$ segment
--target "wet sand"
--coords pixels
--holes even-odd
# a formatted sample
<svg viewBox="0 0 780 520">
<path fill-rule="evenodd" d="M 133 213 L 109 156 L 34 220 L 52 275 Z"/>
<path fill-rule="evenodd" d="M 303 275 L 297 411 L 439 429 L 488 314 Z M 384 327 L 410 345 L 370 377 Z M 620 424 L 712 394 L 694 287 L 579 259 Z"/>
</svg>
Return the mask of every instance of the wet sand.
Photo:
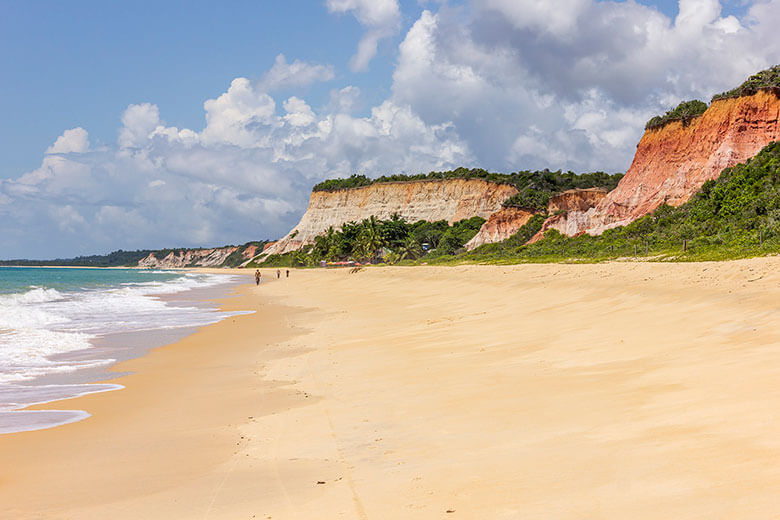
<svg viewBox="0 0 780 520">
<path fill-rule="evenodd" d="M 48 430 L 0 436 L 0 518 L 105 519 L 375 518 L 566 519 L 597 518 L 776 518 L 780 512 L 780 412 L 780 258 L 766 258 L 727 263 L 482 266 L 366 269 L 353 275 L 344 270 L 297 270 L 277 282 L 273 270 L 264 270 L 264 284 L 243 286 L 238 297 L 222 300 L 224 310 L 257 310 L 202 329 L 187 338 L 116 366 L 125 389 L 46 405 L 48 409 L 84 409 L 93 415 L 90 419 Z"/>
</svg>

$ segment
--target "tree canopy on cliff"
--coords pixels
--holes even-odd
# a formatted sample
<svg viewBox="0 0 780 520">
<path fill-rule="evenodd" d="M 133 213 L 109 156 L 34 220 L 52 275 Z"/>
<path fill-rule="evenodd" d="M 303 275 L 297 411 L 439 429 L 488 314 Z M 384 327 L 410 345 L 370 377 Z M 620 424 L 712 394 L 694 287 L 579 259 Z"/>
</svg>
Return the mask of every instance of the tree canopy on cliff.
<svg viewBox="0 0 780 520">
<path fill-rule="evenodd" d="M 512 183 L 520 192 L 504 202 L 504 206 L 515 206 L 539 212 L 546 212 L 549 198 L 558 193 L 573 189 L 582 189 L 598 187 L 610 191 L 615 188 L 624 174 L 609 174 L 602 172 L 596 172 L 577 174 L 571 172 L 551 171 L 546 169 L 539 171 L 525 171 L 512 174 L 513 178 Z"/>
<path fill-rule="evenodd" d="M 596 260 L 643 254 L 656 255 L 660 258 L 689 259 L 694 260 L 735 258 L 780 251 L 780 142 L 772 142 L 749 161 L 724 170 L 716 180 L 707 181 L 693 198 L 679 207 L 664 206 L 626 226 L 610 229 L 598 236 L 583 235 L 575 237 L 567 237 L 554 230 L 547 231 L 543 239 L 533 244 L 526 244 L 528 238 L 541 228 L 541 220 L 530 221 L 514 236 L 501 243 L 483 245 L 471 252 L 443 260 L 448 261 L 558 261 L 567 259 Z"/>
<path fill-rule="evenodd" d="M 538 211 L 545 211 L 550 196 L 571 189 L 600 187 L 609 191 L 615 188 L 624 174 L 608 174 L 604 172 L 595 172 L 579 174 L 572 172 L 552 171 L 548 169 L 534 171 L 526 170 L 508 174 L 491 172 L 481 169 L 458 168 L 454 170 L 441 172 L 431 172 L 427 174 L 382 176 L 372 180 L 364 175 L 353 175 L 345 179 L 333 179 L 322 182 L 314 186 L 313 191 L 332 191 L 366 186 L 378 183 L 447 179 L 480 179 L 488 181 L 513 185 L 518 189 L 519 193 L 508 200 L 503 204 L 522 207 Z"/>
<path fill-rule="evenodd" d="M 682 121 L 685 126 L 692 119 L 704 113 L 708 107 L 707 103 L 699 100 L 692 100 L 683 102 L 673 109 L 668 111 L 663 116 L 655 116 L 646 123 L 645 130 L 659 128 L 673 121 Z"/>
<path fill-rule="evenodd" d="M 738 97 L 752 95 L 762 89 L 780 89 L 780 65 L 776 65 L 753 75 L 738 87 L 734 89 L 713 96 L 712 101 L 720 99 Z"/>
</svg>

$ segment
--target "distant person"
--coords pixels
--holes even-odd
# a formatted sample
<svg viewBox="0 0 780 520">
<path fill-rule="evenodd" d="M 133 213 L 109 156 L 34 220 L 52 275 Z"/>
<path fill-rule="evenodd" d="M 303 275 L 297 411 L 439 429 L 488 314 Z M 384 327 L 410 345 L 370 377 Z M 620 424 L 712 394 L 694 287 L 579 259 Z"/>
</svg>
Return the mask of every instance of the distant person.
<svg viewBox="0 0 780 520">
<path fill-rule="evenodd" d="M 289 278 L 289 269 L 287 269 L 286 272 L 286 277 Z"/>
<path fill-rule="evenodd" d="M 261 276 L 262 276 L 259 270 L 260 269 L 256 270 L 254 277 L 255 277 L 256 286 L 257 284 L 258 286 L 261 280 Z"/>
<path fill-rule="evenodd" d="M 277 279 L 281 278 L 280 277 L 281 272 L 280 269 L 277 269 Z"/>
</svg>

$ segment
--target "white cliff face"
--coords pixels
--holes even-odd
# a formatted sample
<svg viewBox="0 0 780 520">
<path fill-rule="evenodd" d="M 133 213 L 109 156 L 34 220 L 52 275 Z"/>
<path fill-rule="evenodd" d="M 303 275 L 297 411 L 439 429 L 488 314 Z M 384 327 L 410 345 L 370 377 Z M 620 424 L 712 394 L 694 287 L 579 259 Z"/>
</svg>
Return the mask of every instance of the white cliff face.
<svg viewBox="0 0 780 520">
<path fill-rule="evenodd" d="M 346 222 L 359 221 L 372 216 L 386 220 L 396 213 L 410 222 L 421 220 L 433 221 L 446 220 L 451 223 L 475 216 L 486 218 L 500 209 L 503 202 L 518 192 L 515 187 L 507 184 L 500 184 L 477 179 L 448 179 L 384 183 L 379 183 L 364 187 L 330 191 L 312 192 L 308 209 L 296 227 L 287 235 L 265 251 L 268 255 L 285 253 L 313 243 L 315 238 L 332 226 L 337 229 Z"/>
<path fill-rule="evenodd" d="M 157 268 L 175 268 L 192 266 L 205 267 L 217 267 L 222 265 L 230 254 L 231 254 L 239 248 L 231 246 L 226 248 L 185 250 L 176 253 L 171 252 L 163 258 L 159 259 L 153 253 L 138 262 L 138 267 Z"/>
</svg>

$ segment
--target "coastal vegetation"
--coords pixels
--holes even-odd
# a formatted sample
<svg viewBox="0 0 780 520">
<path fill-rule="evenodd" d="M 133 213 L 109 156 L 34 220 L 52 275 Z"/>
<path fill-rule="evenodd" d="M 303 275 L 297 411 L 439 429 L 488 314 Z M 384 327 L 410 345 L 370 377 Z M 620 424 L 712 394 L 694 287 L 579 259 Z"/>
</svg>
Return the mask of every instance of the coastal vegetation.
<svg viewBox="0 0 780 520">
<path fill-rule="evenodd" d="M 780 65 L 776 65 L 753 75 L 739 86 L 734 89 L 713 96 L 712 101 L 723 99 L 752 95 L 763 89 L 778 89 L 780 92 Z"/>
<path fill-rule="evenodd" d="M 780 252 L 780 141 L 768 145 L 752 159 L 724 170 L 716 180 L 707 181 L 693 198 L 679 207 L 663 206 L 628 225 L 606 230 L 602 235 L 569 237 L 549 229 L 539 241 L 528 243 L 542 228 L 546 216 L 543 212 L 535 215 L 513 235 L 503 242 L 482 245 L 472 251 L 465 251 L 462 246 L 475 235 L 484 220 L 478 217 L 448 225 L 446 221 L 409 223 L 397 216 L 385 221 L 373 218 L 347 224 L 340 230 L 330 229 L 305 250 L 269 257 L 263 265 L 319 265 L 320 260 L 382 261 L 409 265 L 418 264 L 556 262 L 594 262 L 615 259 L 643 258 L 660 261 L 715 260 L 737 258 Z"/>
<path fill-rule="evenodd" d="M 373 262 L 383 260 L 393 264 L 399 261 L 412 261 L 424 256 L 430 258 L 446 255 L 453 255 L 463 250 L 463 246 L 478 232 L 485 220 L 478 216 L 456 222 L 451 225 L 445 220 L 433 222 L 421 221 L 410 223 L 395 213 L 390 219 L 382 220 L 373 216 L 360 222 L 347 222 L 338 230 L 331 227 L 324 233 L 316 237 L 315 243 L 299 251 L 293 251 L 279 255 L 271 255 L 258 264 L 253 263 L 248 266 L 312 266 L 319 265 L 321 261 L 332 262 L 344 261 Z"/>
<path fill-rule="evenodd" d="M 739 258 L 780 252 L 780 142 L 772 142 L 750 160 L 724 170 L 716 180 L 707 181 L 692 199 L 677 208 L 666 205 L 626 226 L 610 229 L 597 236 L 583 235 L 575 237 L 568 237 L 549 229 L 542 239 L 532 244 L 525 244 L 541 227 L 540 217 L 535 217 L 505 242 L 484 245 L 469 252 L 430 259 L 432 263 L 467 262 L 512 263 L 534 261 L 596 261 L 623 258 L 643 257 L 658 260 L 713 260 Z"/>
<path fill-rule="evenodd" d="M 397 175 L 383 176 L 373 179 L 369 178 L 364 175 L 353 175 L 345 179 L 333 179 L 324 181 L 314 186 L 313 191 L 332 191 L 367 186 L 380 183 L 446 179 L 480 179 L 493 182 L 513 185 L 520 192 L 503 204 L 517 206 L 541 211 L 545 210 L 550 196 L 568 189 L 601 187 L 609 191 L 617 185 L 624 174 L 610 174 L 599 172 L 577 174 L 573 172 L 552 171 L 548 169 L 532 171 L 525 170 L 507 174 L 489 172 L 483 169 L 456 168 L 455 170 L 414 175 Z"/>
<path fill-rule="evenodd" d="M 65 266 L 88 267 L 137 267 L 139 261 L 153 254 L 156 258 L 161 259 L 172 253 L 176 255 L 190 251 L 199 251 L 207 248 L 173 248 L 152 250 L 148 249 L 131 251 L 117 250 L 104 255 L 98 255 L 80 256 L 72 258 L 60 258 L 49 260 L 15 259 L 9 260 L 0 260 L 0 266 Z M 252 241 L 238 246 L 231 245 L 223 246 L 217 249 L 236 247 L 236 251 L 230 254 L 219 267 L 237 267 L 247 259 L 242 254 L 251 247 L 255 247 L 261 250 L 268 241 Z"/>
<path fill-rule="evenodd" d="M 780 95 L 780 64 L 754 74 L 739 86 L 728 91 L 713 96 L 711 101 L 752 95 L 761 90 L 771 89 Z M 687 125 L 692 119 L 704 113 L 708 108 L 708 104 L 699 100 L 683 101 L 678 106 L 662 115 L 652 117 L 646 124 L 645 129 L 648 130 L 660 128 L 673 121 L 682 121 L 683 125 Z"/>
<path fill-rule="evenodd" d="M 707 103 L 699 100 L 692 100 L 683 102 L 673 109 L 668 111 L 664 115 L 652 117 L 646 124 L 645 128 L 646 130 L 659 128 L 673 121 L 682 121 L 683 125 L 687 125 L 692 119 L 704 113 L 708 107 Z"/>
<path fill-rule="evenodd" d="M 539 212 L 546 212 L 550 196 L 572 189 L 583 189 L 597 187 L 610 191 L 616 187 L 623 174 L 609 174 L 602 172 L 597 172 L 578 174 L 571 172 L 551 171 L 547 169 L 538 171 L 523 171 L 512 174 L 512 184 L 518 189 L 518 193 L 504 202 L 503 206 L 515 206 Z"/>
</svg>

